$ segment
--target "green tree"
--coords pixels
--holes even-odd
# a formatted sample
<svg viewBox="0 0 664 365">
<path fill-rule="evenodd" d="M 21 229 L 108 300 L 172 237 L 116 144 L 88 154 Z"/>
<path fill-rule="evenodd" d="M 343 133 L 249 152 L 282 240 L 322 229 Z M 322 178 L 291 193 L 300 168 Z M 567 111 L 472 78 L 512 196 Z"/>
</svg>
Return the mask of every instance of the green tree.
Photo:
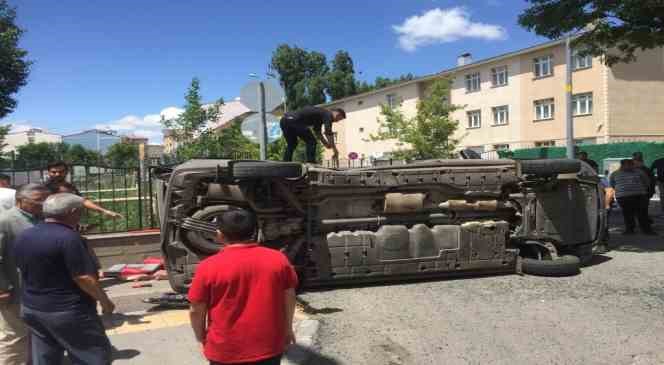
<svg viewBox="0 0 664 365">
<path fill-rule="evenodd" d="M 203 105 L 201 100 L 199 79 L 194 78 L 185 97 L 185 111 L 178 117 L 172 120 L 163 120 L 162 123 L 168 128 L 172 129 L 174 137 L 178 144 L 175 157 L 177 161 L 184 161 L 195 158 L 232 158 L 238 154 L 258 157 L 258 147 L 242 134 L 240 124 L 234 122 L 217 130 L 210 128 L 210 122 L 218 120 L 223 103 L 221 99 L 212 105 Z"/>
<path fill-rule="evenodd" d="M 332 100 L 337 100 L 357 93 L 357 83 L 355 79 L 355 73 L 352 59 L 347 51 L 338 51 L 332 63 L 332 67 L 328 77 L 328 92 Z"/>
<path fill-rule="evenodd" d="M 281 137 L 268 145 L 267 157 L 269 161 L 270 160 L 281 161 L 283 158 L 285 150 L 287 145 L 285 139 Z M 293 160 L 305 162 L 306 160 L 306 150 L 304 142 L 300 141 L 297 146 L 293 155 Z M 317 145 L 316 154 L 316 160 L 319 164 L 322 161 L 323 157 L 324 146 L 318 141 Z"/>
<path fill-rule="evenodd" d="M 452 137 L 459 123 L 451 119 L 450 113 L 460 108 L 449 103 L 450 79 L 441 79 L 433 82 L 428 91 L 428 95 L 417 103 L 417 113 L 415 117 L 408 118 L 400 111 L 398 107 L 393 109 L 386 105 L 381 105 L 381 113 L 385 119 L 380 122 L 380 132 L 369 137 L 372 141 L 396 139 L 404 149 L 393 152 L 394 158 L 409 160 L 416 160 L 440 158 L 447 158 L 451 156 L 458 142 Z"/>
<path fill-rule="evenodd" d="M 176 118 L 169 120 L 162 119 L 162 124 L 173 131 L 173 136 L 178 145 L 176 152 L 176 158 L 181 161 L 185 161 L 194 158 L 208 157 L 215 141 L 215 136 L 212 130 L 208 128 L 211 121 L 216 121 L 220 114 L 220 109 L 224 102 L 221 99 L 212 105 L 206 107 L 202 103 L 202 98 L 200 94 L 200 83 L 197 78 L 193 78 L 185 96 L 185 101 L 184 112 Z"/>
<path fill-rule="evenodd" d="M 294 110 L 309 105 L 317 105 L 326 101 L 327 75 L 329 71 L 325 55 L 321 53 L 314 51 L 309 52 L 296 46 L 292 47 L 283 43 L 277 47 L 272 56 L 270 67 L 278 72 L 280 81 L 284 88 L 286 96 L 286 102 L 289 110 Z"/>
<path fill-rule="evenodd" d="M 64 157 L 62 150 L 59 150 L 55 143 L 48 143 L 43 142 L 39 143 L 31 143 L 19 146 L 16 148 L 15 157 L 15 163 L 14 167 L 18 169 L 37 168 L 44 167 L 49 161 L 57 159 L 63 159 Z"/>
<path fill-rule="evenodd" d="M 139 167 L 139 149 L 138 145 L 131 143 L 116 143 L 111 145 L 107 152 L 105 156 L 106 161 L 110 164 L 111 167 Z"/>
<path fill-rule="evenodd" d="M 377 77 L 372 85 L 364 81 L 362 82 L 358 82 L 356 88 L 358 93 L 362 93 L 367 92 L 405 82 L 410 81 L 415 79 L 415 76 L 411 73 L 402 75 L 397 78 Z"/>
<path fill-rule="evenodd" d="M 87 149 L 81 145 L 75 144 L 76 145 L 71 145 L 65 150 L 64 155 L 64 160 L 70 164 L 75 165 L 99 165 L 103 163 L 103 158 L 101 154 L 97 151 Z M 58 144 L 51 144 L 53 148 L 57 151 L 59 147 Z"/>
<path fill-rule="evenodd" d="M 539 35 L 554 39 L 559 38 L 567 34 L 581 33 L 572 44 L 584 53 L 596 56 L 605 56 L 604 61 L 609 65 L 621 62 L 629 62 L 635 60 L 634 52 L 664 46 L 664 2 L 656 0 L 527 0 L 532 5 L 519 16 L 519 24 Z"/>
<path fill-rule="evenodd" d="M 9 6 L 6 0 L 0 0 L 0 119 L 13 111 L 16 106 L 17 102 L 13 95 L 23 86 L 26 84 L 31 62 L 27 60 L 27 52 L 18 46 L 20 40 L 23 32 L 15 23 L 16 14 L 15 9 Z"/>
</svg>

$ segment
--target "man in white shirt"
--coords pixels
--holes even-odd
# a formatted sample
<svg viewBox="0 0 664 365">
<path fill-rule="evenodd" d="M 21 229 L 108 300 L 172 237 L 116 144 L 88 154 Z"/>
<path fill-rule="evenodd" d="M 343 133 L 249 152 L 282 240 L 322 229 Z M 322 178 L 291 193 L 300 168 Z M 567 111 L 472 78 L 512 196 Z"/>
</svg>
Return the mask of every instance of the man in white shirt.
<svg viewBox="0 0 664 365">
<path fill-rule="evenodd" d="M 15 189 L 10 188 L 11 184 L 11 180 L 9 176 L 5 174 L 0 174 L 0 211 L 5 211 L 11 209 L 15 204 Z"/>
</svg>

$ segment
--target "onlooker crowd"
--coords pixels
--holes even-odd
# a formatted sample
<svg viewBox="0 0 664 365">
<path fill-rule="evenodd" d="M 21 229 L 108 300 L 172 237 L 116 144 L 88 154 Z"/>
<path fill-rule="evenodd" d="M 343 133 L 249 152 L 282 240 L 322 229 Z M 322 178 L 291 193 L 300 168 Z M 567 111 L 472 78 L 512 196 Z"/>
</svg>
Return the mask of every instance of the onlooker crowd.
<svg viewBox="0 0 664 365">
<path fill-rule="evenodd" d="M 11 190 L 8 176 L 0 175 L 0 364 L 15 365 L 31 364 L 36 365 L 62 364 L 66 352 L 71 364 L 111 364 L 111 347 L 97 312 L 97 302 L 105 313 L 112 313 L 115 307 L 98 283 L 98 260 L 78 231 L 82 211 L 88 208 L 116 218 L 121 215 L 107 210 L 80 196 L 75 186 L 66 181 L 68 166 L 60 161 L 48 166 L 49 179 L 43 184 L 30 183 Z"/>
<path fill-rule="evenodd" d="M 654 169 L 657 165 L 664 169 L 664 159 L 656 160 L 652 170 L 645 165 L 642 152 L 634 152 L 631 159 L 624 159 L 620 161 L 620 168 L 609 176 L 609 186 L 613 189 L 615 198 L 622 211 L 625 227 L 623 234 L 629 235 L 634 234 L 637 222 L 642 233 L 649 235 L 656 235 L 656 233 L 652 228 L 653 221 L 649 216 L 649 209 L 650 201 L 654 194 L 657 181 L 653 172 Z M 657 171 L 659 179 L 661 171 Z"/>
</svg>

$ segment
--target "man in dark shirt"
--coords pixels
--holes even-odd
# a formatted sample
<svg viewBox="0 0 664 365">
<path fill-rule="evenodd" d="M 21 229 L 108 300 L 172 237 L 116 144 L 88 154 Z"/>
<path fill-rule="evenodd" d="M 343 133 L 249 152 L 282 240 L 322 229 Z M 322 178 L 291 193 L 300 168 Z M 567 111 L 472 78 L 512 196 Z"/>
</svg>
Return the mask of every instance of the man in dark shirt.
<svg viewBox="0 0 664 365">
<path fill-rule="evenodd" d="M 63 161 L 56 161 L 48 164 L 47 166 L 48 180 L 43 184 L 50 190 L 52 194 L 58 193 L 61 185 L 66 182 L 66 178 L 69 172 L 69 166 Z M 88 199 L 84 199 L 84 207 L 105 215 L 111 218 L 122 218 L 121 214 L 108 210 L 96 204 Z M 71 184 L 72 193 L 81 197 L 81 194 L 75 186 Z"/>
<path fill-rule="evenodd" d="M 46 222 L 28 229 L 19 235 L 14 246 L 17 266 L 21 272 L 22 284 L 22 317 L 30 330 L 32 360 L 34 365 L 60 365 L 65 351 L 74 364 L 110 364 L 111 346 L 96 310 L 96 301 L 100 303 L 104 314 L 111 314 L 114 310 L 114 305 L 100 286 L 97 280 L 96 267 L 75 227 L 79 223 L 83 207 L 84 199 L 73 194 L 62 193 L 52 195 L 43 203 L 43 213 Z"/>
<path fill-rule="evenodd" d="M 346 115 L 344 110 L 339 108 L 328 110 L 323 108 L 313 107 L 306 107 L 296 112 L 286 113 L 280 122 L 283 135 L 287 143 L 286 150 L 284 154 L 284 161 L 292 161 L 294 152 L 298 143 L 298 139 L 302 139 L 306 145 L 306 157 L 308 163 L 316 163 L 316 137 L 326 148 L 334 150 L 334 160 L 338 159 L 338 151 L 335 144 L 332 128 L 332 123 L 345 119 Z M 324 137 L 322 130 L 324 128 Z"/>
<path fill-rule="evenodd" d="M 660 207 L 664 214 L 664 158 L 659 158 L 652 163 L 651 170 L 652 172 L 656 173 L 656 178 L 658 189 L 659 189 Z"/>
<path fill-rule="evenodd" d="M 587 152 L 583 151 L 582 151 L 578 153 L 578 159 L 586 163 L 592 167 L 595 171 L 596 173 L 599 171 L 597 162 L 596 162 L 593 160 L 588 158 L 588 156 Z"/>
</svg>

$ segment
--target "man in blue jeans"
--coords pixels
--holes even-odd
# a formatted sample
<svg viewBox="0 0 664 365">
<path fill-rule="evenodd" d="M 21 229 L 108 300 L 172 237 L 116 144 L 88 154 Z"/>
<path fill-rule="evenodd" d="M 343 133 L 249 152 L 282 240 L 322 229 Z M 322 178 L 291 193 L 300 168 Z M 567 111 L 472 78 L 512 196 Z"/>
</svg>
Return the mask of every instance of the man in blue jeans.
<svg viewBox="0 0 664 365">
<path fill-rule="evenodd" d="M 47 198 L 43 205 L 43 214 L 45 222 L 28 229 L 19 235 L 14 245 L 17 266 L 21 272 L 22 284 L 22 302 L 21 315 L 30 330 L 32 365 L 62 365 L 65 350 L 73 365 L 105 365 L 111 363 L 111 345 L 96 310 L 97 300 L 105 314 L 113 313 L 115 307 L 98 283 L 96 266 L 76 228 L 80 220 L 84 202 L 84 198 L 68 193 L 58 193 Z"/>
</svg>

